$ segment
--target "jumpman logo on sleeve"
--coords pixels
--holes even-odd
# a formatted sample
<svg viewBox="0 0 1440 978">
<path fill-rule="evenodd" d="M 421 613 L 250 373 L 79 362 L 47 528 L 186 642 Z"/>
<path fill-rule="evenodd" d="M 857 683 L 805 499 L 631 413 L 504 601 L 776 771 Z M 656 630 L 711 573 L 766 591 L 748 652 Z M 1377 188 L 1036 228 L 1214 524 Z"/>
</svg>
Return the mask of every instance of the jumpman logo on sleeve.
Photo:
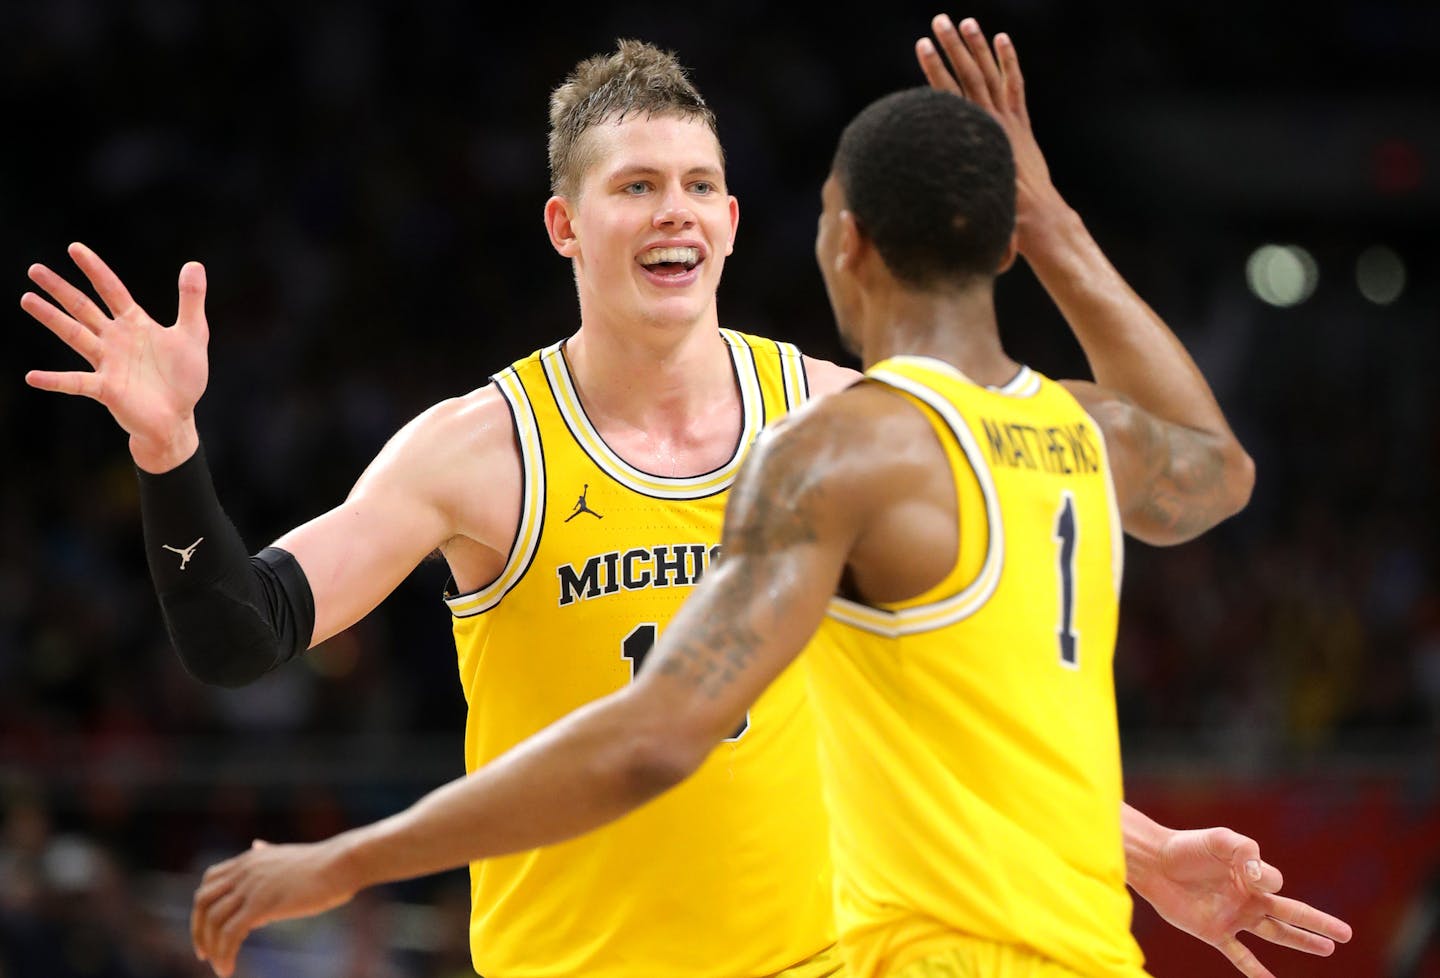
<svg viewBox="0 0 1440 978">
<path fill-rule="evenodd" d="M 180 570 L 185 570 L 189 561 L 193 556 L 198 546 L 204 540 L 203 535 L 187 547 L 182 549 L 177 548 L 166 545 L 162 545 L 162 549 L 166 550 L 179 555 L 181 559 Z"/>
<path fill-rule="evenodd" d="M 568 523 L 582 513 L 586 513 L 600 519 L 605 518 L 589 508 L 586 499 L 588 491 L 588 484 L 585 484 L 571 514 L 564 522 Z"/>
</svg>

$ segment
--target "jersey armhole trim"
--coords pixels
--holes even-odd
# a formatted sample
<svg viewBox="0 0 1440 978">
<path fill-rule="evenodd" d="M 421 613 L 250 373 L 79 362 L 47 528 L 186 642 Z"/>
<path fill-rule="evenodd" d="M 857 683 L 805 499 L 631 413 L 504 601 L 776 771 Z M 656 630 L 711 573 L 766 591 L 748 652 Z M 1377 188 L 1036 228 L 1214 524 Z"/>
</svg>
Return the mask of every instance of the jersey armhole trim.
<svg viewBox="0 0 1440 978">
<path fill-rule="evenodd" d="M 975 613 L 988 601 L 998 586 L 1003 570 L 1005 548 L 1003 519 L 997 490 L 981 449 L 963 418 L 950 402 L 925 385 L 903 374 L 882 370 L 870 371 L 866 376 L 909 394 L 932 409 L 944 422 L 958 443 L 972 468 L 983 498 L 988 529 L 987 549 L 979 571 L 973 580 L 955 594 L 924 604 L 896 610 L 880 609 L 838 596 L 831 598 L 826 614 L 835 620 L 878 635 L 897 637 L 931 631 L 951 625 Z"/>
<path fill-rule="evenodd" d="M 454 617 L 472 617 L 492 609 L 523 577 L 536 554 L 543 524 L 546 494 L 543 448 L 533 408 L 515 370 L 511 367 L 494 376 L 494 382 L 509 407 L 521 458 L 522 480 L 522 508 L 520 522 L 506 562 L 499 576 L 491 583 L 469 593 L 445 597 L 445 601 Z"/>
<path fill-rule="evenodd" d="M 795 411 L 809 400 L 809 384 L 803 356 L 793 344 L 775 341 L 779 358 L 787 413 Z"/>
</svg>

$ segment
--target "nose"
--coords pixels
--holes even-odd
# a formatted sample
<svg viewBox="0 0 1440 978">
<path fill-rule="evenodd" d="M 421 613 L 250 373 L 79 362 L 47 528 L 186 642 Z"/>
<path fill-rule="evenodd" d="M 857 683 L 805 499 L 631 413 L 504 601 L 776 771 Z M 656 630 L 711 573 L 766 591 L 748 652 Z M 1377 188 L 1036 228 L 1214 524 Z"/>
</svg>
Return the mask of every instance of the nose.
<svg viewBox="0 0 1440 978">
<path fill-rule="evenodd" d="M 658 202 L 658 206 L 652 220 L 653 226 L 657 228 L 687 228 L 695 225 L 696 217 L 682 187 L 671 187 Z"/>
</svg>

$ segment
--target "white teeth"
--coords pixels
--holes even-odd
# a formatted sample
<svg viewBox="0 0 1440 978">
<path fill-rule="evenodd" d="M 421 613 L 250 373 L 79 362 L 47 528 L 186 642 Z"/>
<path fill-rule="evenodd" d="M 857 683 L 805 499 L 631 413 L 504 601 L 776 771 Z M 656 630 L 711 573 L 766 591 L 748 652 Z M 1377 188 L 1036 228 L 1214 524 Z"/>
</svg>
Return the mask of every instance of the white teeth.
<svg viewBox="0 0 1440 978">
<path fill-rule="evenodd" d="M 692 247 L 663 247 L 649 250 L 640 256 L 641 265 L 649 266 L 662 263 L 679 263 L 684 265 L 688 268 L 698 264 L 700 257 L 699 249 Z"/>
</svg>

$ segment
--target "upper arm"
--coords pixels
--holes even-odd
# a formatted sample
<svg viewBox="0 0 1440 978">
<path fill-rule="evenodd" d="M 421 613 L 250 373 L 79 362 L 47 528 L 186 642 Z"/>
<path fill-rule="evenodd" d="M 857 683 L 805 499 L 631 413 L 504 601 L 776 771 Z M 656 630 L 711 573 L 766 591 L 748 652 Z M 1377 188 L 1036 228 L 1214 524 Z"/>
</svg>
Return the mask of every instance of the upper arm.
<svg viewBox="0 0 1440 978">
<path fill-rule="evenodd" d="M 660 638 L 633 688 L 633 695 L 644 702 L 643 714 L 663 718 L 661 735 L 669 749 L 683 756 L 676 766 L 692 770 L 718 741 L 729 734 L 756 698 L 802 650 L 819 625 L 843 571 L 862 519 L 863 496 L 845 491 L 855 464 L 844 449 L 841 427 L 808 408 L 766 432 L 749 455 L 727 505 L 721 557 L 709 571 Z"/>
<path fill-rule="evenodd" d="M 487 538 L 479 541 L 502 550 L 510 544 L 504 537 L 503 519 L 477 531 L 462 512 L 460 500 L 478 491 L 502 498 L 507 480 L 519 485 L 519 465 L 506 404 L 492 386 L 470 395 L 436 405 L 407 424 L 386 445 L 366 469 L 343 503 L 282 536 L 275 545 L 292 553 L 304 571 L 314 597 L 315 617 L 312 647 L 353 624 L 376 607 L 429 554 L 460 532 Z"/>
<path fill-rule="evenodd" d="M 1066 381 L 1064 385 L 1093 419 L 1104 435 L 1124 530 L 1139 539 L 1159 546 L 1189 541 L 1240 510 L 1248 500 L 1254 477 L 1254 464 L 1235 440 L 1165 421 L 1144 410 L 1123 395 L 1084 381 Z"/>
</svg>

